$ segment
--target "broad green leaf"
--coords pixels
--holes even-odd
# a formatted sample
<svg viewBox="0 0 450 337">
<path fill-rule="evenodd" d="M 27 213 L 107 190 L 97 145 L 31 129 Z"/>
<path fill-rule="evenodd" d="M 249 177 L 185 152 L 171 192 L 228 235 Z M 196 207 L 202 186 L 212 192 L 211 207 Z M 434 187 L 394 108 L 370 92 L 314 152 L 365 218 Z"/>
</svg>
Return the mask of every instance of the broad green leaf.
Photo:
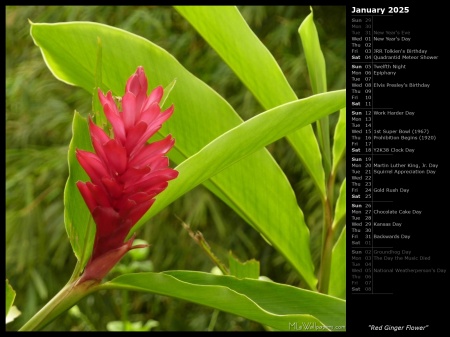
<svg viewBox="0 0 450 337">
<path fill-rule="evenodd" d="M 237 8 L 233 6 L 175 6 L 176 10 L 188 20 L 192 25 L 215 50 L 243 82 L 265 109 L 270 109 L 274 107 L 297 99 L 296 95 L 284 76 L 280 67 L 271 53 L 256 36 L 242 16 Z M 303 128 L 292 133 L 287 138 L 316 184 L 323 197 L 325 196 L 325 177 L 322 165 L 321 155 L 312 127 L 308 125 Z"/>
<path fill-rule="evenodd" d="M 332 254 L 331 273 L 330 278 L 329 289 L 328 294 L 337 297 L 344 299 L 346 298 L 346 228 L 344 227 L 339 238 L 336 243 L 333 249 Z"/>
<path fill-rule="evenodd" d="M 12 306 L 13 303 L 16 295 L 16 293 L 12 287 L 9 283 L 8 279 L 6 279 L 6 285 L 5 302 L 6 306 L 5 313 L 7 315 Z"/>
<path fill-rule="evenodd" d="M 345 89 L 312 96 L 301 100 L 288 103 L 260 114 L 241 124 L 217 138 L 195 154 L 176 167 L 179 173 L 177 179 L 171 181 L 168 187 L 155 202 L 149 212 L 138 222 L 137 226 L 188 191 L 216 174 L 262 147 L 267 145 L 281 138 L 286 134 L 334 111 L 345 105 Z M 300 272 L 310 286 L 315 280 L 307 278 L 311 263 L 309 246 L 304 239 L 309 237 L 309 231 L 305 224 L 301 210 L 297 208 L 300 213 L 301 222 L 294 223 L 287 214 L 277 213 L 278 223 L 284 226 L 259 227 L 265 217 L 270 217 L 273 209 L 260 209 L 260 213 L 254 214 L 254 227 L 268 239 L 278 251 L 291 253 L 296 251 L 295 256 L 284 254 L 287 258 Z M 269 193 L 276 193 L 278 186 L 265 186 Z"/>
<path fill-rule="evenodd" d="M 122 275 L 100 286 L 100 289 L 122 289 L 149 292 L 181 299 L 244 317 L 279 330 L 294 330 L 295 326 L 299 329 L 304 330 L 306 326 L 312 329 L 329 327 L 344 326 L 346 309 L 345 301 L 333 297 L 287 285 L 264 281 L 249 279 L 238 279 L 232 276 L 220 276 L 201 272 L 179 271 L 171 271 L 162 273 L 143 273 Z"/>
<path fill-rule="evenodd" d="M 332 173 L 334 174 L 340 162 L 344 157 L 346 148 L 346 108 L 342 108 L 339 113 L 339 118 L 335 130 L 333 148 L 333 158 Z"/>
<path fill-rule="evenodd" d="M 312 96 L 285 104 L 260 114 L 237 126 L 215 139 L 198 152 L 176 167 L 179 172 L 179 176 L 169 184 L 168 188 L 164 191 L 141 221 L 155 214 L 189 190 L 259 149 L 281 138 L 286 134 L 311 123 L 317 119 L 327 115 L 345 105 L 345 90 L 339 90 Z M 267 227 L 268 239 L 283 229 L 273 227 L 271 232 Z M 279 214 L 280 223 L 284 223 L 289 221 L 283 214 Z M 288 238 L 291 233 L 285 233 Z M 267 234 L 262 230 L 263 235 Z M 269 215 L 265 213 L 261 216 Z"/>
<path fill-rule="evenodd" d="M 175 168 L 180 172 L 178 178 L 172 181 L 164 193 L 164 198 L 159 198 L 145 218 L 164 207 L 156 205 L 164 199 L 168 199 L 172 202 L 187 191 L 261 148 L 266 146 L 301 127 L 329 114 L 345 105 L 345 90 L 339 90 L 312 96 L 285 104 L 260 114 L 235 127 L 214 140 Z M 167 201 L 163 201 L 165 207 Z M 174 196 L 169 198 L 169 194 Z"/>
<path fill-rule="evenodd" d="M 325 61 L 324 55 L 323 55 L 317 31 L 313 18 L 313 11 L 311 6 L 311 13 L 303 21 L 299 28 L 299 32 L 308 69 L 312 90 L 314 94 L 322 93 L 327 91 L 327 83 Z M 329 135 L 330 135 L 328 116 L 317 122 L 317 128 L 318 140 L 323 152 L 324 166 L 326 177 L 330 172 L 331 160 Z"/>
<path fill-rule="evenodd" d="M 260 266 L 259 261 L 253 259 L 243 262 L 239 261 L 230 251 L 229 256 L 229 261 L 230 275 L 234 276 L 237 278 L 248 278 L 257 279 L 260 275 Z"/>
<path fill-rule="evenodd" d="M 205 285 L 219 285 L 228 287 L 251 298 L 255 302 L 266 310 L 280 315 L 291 314 L 310 314 L 317 318 L 329 327 L 340 325 L 345 325 L 346 302 L 331 296 L 279 283 L 247 279 L 248 280 L 238 280 L 233 277 L 220 277 L 206 273 L 187 271 L 167 271 L 166 274 L 173 276 L 182 281 L 187 282 Z M 278 301 L 283 299 L 283 302 Z"/>
<path fill-rule="evenodd" d="M 164 50 L 143 38 L 117 28 L 90 22 L 71 22 L 52 24 L 31 24 L 31 33 L 35 43 L 40 47 L 45 61 L 55 77 L 69 84 L 77 85 L 91 92 L 94 85 L 98 37 L 102 43 L 102 91 L 112 90 L 113 95 L 122 96 L 126 81 L 135 71 L 138 65 L 142 65 L 147 72 L 150 89 L 160 85 L 167 85 L 176 79 L 177 83 L 166 102 L 175 104 L 175 113 L 159 132 L 159 138 L 170 133 L 176 138 L 175 148 L 169 154 L 170 158 L 178 163 L 191 156 L 220 135 L 243 122 L 229 104 L 213 90 L 186 70 L 175 58 Z M 205 184 L 251 225 L 262 232 L 296 268 L 311 288 L 315 288 L 316 280 L 309 251 L 309 236 L 301 211 L 298 207 L 291 187 L 286 177 L 267 150 L 261 149 L 242 161 L 215 176 Z M 80 240 L 86 239 L 86 230 L 81 230 L 71 237 L 77 239 L 79 244 Z M 86 208 L 77 211 L 87 213 Z M 74 221 L 65 225 L 71 227 Z M 142 225 L 142 220 L 134 230 Z M 150 218 L 147 212 L 145 220 Z M 201 169 L 208 169 L 204 164 Z M 284 220 L 280 222 L 280 214 Z M 83 214 L 86 219 L 90 216 Z M 164 192 L 157 199 L 163 196 Z"/>
<path fill-rule="evenodd" d="M 72 127 L 72 139 L 69 146 L 68 156 L 69 170 L 69 175 L 64 192 L 64 203 L 65 207 L 64 216 L 66 229 L 73 250 L 79 262 L 84 266 L 88 261 L 91 252 L 95 234 L 95 226 L 87 206 L 76 185 L 76 181 L 89 181 L 89 177 L 81 166 L 76 158 L 75 149 L 81 149 L 93 152 L 93 149 L 89 134 L 88 122 L 77 112 L 75 112 Z"/>
</svg>

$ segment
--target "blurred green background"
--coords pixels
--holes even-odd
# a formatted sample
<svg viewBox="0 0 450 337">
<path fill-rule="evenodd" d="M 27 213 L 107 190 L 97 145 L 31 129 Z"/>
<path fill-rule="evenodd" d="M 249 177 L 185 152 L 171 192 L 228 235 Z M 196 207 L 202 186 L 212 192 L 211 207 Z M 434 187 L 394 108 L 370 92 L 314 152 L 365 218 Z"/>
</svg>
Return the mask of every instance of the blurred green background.
<svg viewBox="0 0 450 337">
<path fill-rule="evenodd" d="M 28 20 L 35 22 L 95 21 L 117 27 L 144 37 L 170 52 L 190 71 L 213 88 L 229 102 L 244 120 L 264 111 L 251 94 L 215 52 L 171 6 L 6 6 L 6 262 L 6 276 L 17 293 L 15 304 L 23 314 L 6 326 L 6 330 L 16 330 L 44 305 L 69 279 L 76 262 L 66 235 L 63 220 L 63 190 L 68 175 L 67 152 L 71 134 L 71 125 L 74 109 L 85 115 L 92 111 L 89 93 L 56 80 L 46 66 L 38 47 L 33 44 Z M 228 252 L 232 251 L 240 260 L 257 259 L 261 265 L 261 274 L 275 281 L 298 286 L 300 281 L 295 271 L 263 238 L 209 191 L 201 186 L 179 199 L 155 217 L 137 235 L 152 245 L 146 262 L 135 263 L 135 270 L 160 271 L 182 269 L 210 272 L 214 265 L 187 233 L 179 219 L 189 224 L 194 231 L 200 230 L 216 255 L 227 264 Z M 133 323 L 154 320 L 160 323 L 152 330 L 219 330 L 232 331 L 265 330 L 260 324 L 208 308 L 164 296 L 116 291 L 91 295 L 78 304 L 79 312 L 73 310 L 54 321 L 44 330 L 71 331 L 106 330 L 108 322 L 127 319 Z M 299 98 L 312 95 L 298 31 L 300 24 L 310 12 L 309 6 L 238 6 L 250 26 L 274 56 Z M 316 264 L 319 257 L 320 231 L 322 218 L 320 201 L 298 158 L 284 139 L 269 146 L 271 152 L 286 174 L 292 185 L 311 231 L 311 247 Z M 314 6 L 314 16 L 327 66 L 328 90 L 345 89 L 345 7 Z M 109 278 L 129 268 L 132 257 L 128 254 Z M 345 168 L 343 164 L 338 182 L 345 176 Z M 124 50 L 124 57 L 131 51 Z"/>
</svg>

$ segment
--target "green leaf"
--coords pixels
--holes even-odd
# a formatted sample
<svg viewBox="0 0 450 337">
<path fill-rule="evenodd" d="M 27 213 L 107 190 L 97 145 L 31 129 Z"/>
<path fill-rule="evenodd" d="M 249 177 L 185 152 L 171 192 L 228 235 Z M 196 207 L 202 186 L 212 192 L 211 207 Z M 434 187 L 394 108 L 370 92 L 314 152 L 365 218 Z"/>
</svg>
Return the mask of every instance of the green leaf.
<svg viewBox="0 0 450 337">
<path fill-rule="evenodd" d="M 345 105 L 345 90 L 339 90 L 312 96 L 285 104 L 260 114 L 239 125 L 213 140 L 197 153 L 175 168 L 180 172 L 178 178 L 170 182 L 169 186 L 158 199 L 144 218 L 155 214 L 187 191 L 261 148 L 281 138 L 285 135 L 326 115 Z M 279 213 L 280 219 L 284 219 L 283 215 Z M 265 236 L 270 240 L 272 235 Z"/>
<path fill-rule="evenodd" d="M 68 155 L 69 171 L 69 175 L 64 192 L 64 215 L 66 230 L 73 250 L 81 266 L 84 267 L 90 256 L 94 240 L 95 232 L 95 226 L 88 208 L 76 185 L 76 181 L 89 181 L 89 177 L 81 166 L 76 158 L 75 149 L 81 149 L 89 151 L 93 151 L 93 149 L 89 134 L 88 122 L 77 112 L 75 112 L 72 127 L 72 138 L 69 147 Z"/>
<path fill-rule="evenodd" d="M 333 230 L 341 223 L 345 221 L 346 213 L 346 179 L 344 179 L 341 185 L 340 190 L 339 196 L 337 202 L 336 202 L 334 219 L 333 224 L 332 226 Z"/>
<path fill-rule="evenodd" d="M 102 86 L 102 47 L 101 40 L 99 37 L 97 40 L 97 47 L 96 64 L 94 72 L 94 79 L 95 85 L 92 90 L 93 100 L 92 104 L 94 115 L 94 122 L 101 127 L 105 128 L 108 122 L 106 116 L 103 111 L 101 103 L 97 93 L 97 88 Z"/>
<path fill-rule="evenodd" d="M 339 113 L 339 118 L 335 129 L 333 149 L 333 158 L 332 173 L 335 174 L 337 168 L 339 163 L 344 157 L 346 149 L 346 108 L 342 108 Z"/>
<path fill-rule="evenodd" d="M 327 81 L 326 74 L 325 59 L 321 49 L 320 42 L 316 27 L 313 20 L 313 11 L 311 6 L 310 8 L 312 13 L 305 18 L 299 28 L 299 32 L 302 43 L 310 79 L 312 90 L 314 94 L 322 93 L 327 91 Z M 330 173 L 331 159 L 329 134 L 330 134 L 328 117 L 326 117 L 317 122 L 317 128 L 318 140 L 323 152 L 324 166 L 326 177 Z"/>
<path fill-rule="evenodd" d="M 253 259 L 243 262 L 239 261 L 230 251 L 229 256 L 229 260 L 230 274 L 238 278 L 248 278 L 257 279 L 260 275 L 260 266 L 259 261 Z"/>
<path fill-rule="evenodd" d="M 344 179 L 340 188 L 340 193 L 335 208 L 334 220 L 332 226 L 334 235 L 337 239 L 332 251 L 332 256 L 330 272 L 330 278 L 328 294 L 344 299 L 346 299 L 346 229 L 345 225 L 346 217 L 346 179 Z"/>
<path fill-rule="evenodd" d="M 177 82 L 170 95 L 169 102 L 175 105 L 175 113 L 159 132 L 158 138 L 170 133 L 176 138 L 175 148 L 168 154 L 177 164 L 194 154 L 217 137 L 243 122 L 229 104 L 213 90 L 190 73 L 171 55 L 159 47 L 143 38 L 119 29 L 96 23 L 80 22 L 51 24 L 31 24 L 31 34 L 36 44 L 40 47 L 45 60 L 55 77 L 67 83 L 79 86 L 91 92 L 94 85 L 97 49 L 97 40 L 100 36 L 102 44 L 102 70 L 103 91 L 111 89 L 114 95 L 122 95 L 126 80 L 133 74 L 138 65 L 143 65 L 147 72 L 150 88 L 168 84 L 176 78 Z M 315 288 L 316 281 L 309 250 L 309 234 L 291 186 L 284 174 L 265 148 L 249 155 L 246 159 L 232 166 L 206 181 L 210 176 L 201 175 L 200 180 L 251 225 L 261 231 L 287 258 L 299 272 L 311 288 Z M 86 238 L 86 233 L 92 233 L 84 228 L 71 238 L 77 240 L 78 259 L 82 248 L 79 243 L 85 240 L 91 243 L 91 237 Z M 209 162 L 194 168 L 217 174 L 207 167 Z M 138 228 L 155 213 L 147 213 L 134 230 Z M 72 221 L 66 224 L 70 229 L 69 233 L 74 233 L 73 224 L 78 225 L 79 221 Z M 231 164 L 229 159 L 222 157 L 228 152 L 225 148 L 219 159 Z M 83 208 L 78 210 L 87 219 L 89 215 Z M 305 146 L 310 150 L 309 137 L 305 137 Z M 189 179 L 192 187 L 196 184 L 193 179 Z M 257 144 L 250 153 L 262 145 Z M 156 199 L 163 198 L 164 192 Z M 123 51 L 133 51 L 127 52 L 125 58 Z M 233 156 L 233 162 L 239 159 Z M 343 107 L 341 102 L 337 108 Z M 183 170 L 188 170 L 185 165 Z"/>
<path fill-rule="evenodd" d="M 176 11 L 183 15 L 224 60 L 253 94 L 265 109 L 270 109 L 274 107 L 297 99 L 296 95 L 283 74 L 280 67 L 271 53 L 258 38 L 250 28 L 236 7 L 232 6 L 175 6 Z M 321 155 L 312 127 L 308 125 L 303 128 L 292 133 L 287 138 L 316 184 L 323 197 L 325 197 L 325 176 L 322 166 Z"/>
<path fill-rule="evenodd" d="M 329 295 L 330 295 L 344 299 L 346 298 L 346 228 L 344 227 L 339 238 L 336 243 L 333 249 L 332 254 L 331 273 L 330 277 L 329 290 Z"/>
<path fill-rule="evenodd" d="M 311 97 L 283 105 L 260 114 L 234 128 L 216 139 L 178 166 L 179 175 L 157 199 L 148 213 L 138 222 L 137 226 L 148 217 L 152 216 L 192 188 L 260 148 L 269 144 L 282 137 L 286 134 L 342 107 L 345 103 L 345 89 L 312 96 Z M 254 214 L 255 219 L 251 223 L 261 233 L 297 268 L 309 286 L 315 283 L 315 278 L 310 277 L 312 268 L 309 246 L 309 231 L 305 223 L 300 209 L 296 208 L 300 214 L 299 222 L 293 222 L 288 214 L 277 212 L 279 226 L 260 226 L 264 218 L 271 216 L 275 208 L 271 207 L 267 209 L 261 208 L 259 213 Z M 274 191 L 265 193 L 276 193 L 277 185 L 264 187 Z"/>
<path fill-rule="evenodd" d="M 325 59 L 322 52 L 316 27 L 313 18 L 313 11 L 311 7 L 311 12 L 303 21 L 299 28 L 299 32 L 303 47 L 307 64 L 312 89 L 314 93 L 321 93 L 327 91 L 327 84 L 325 63 Z"/>
<path fill-rule="evenodd" d="M 8 279 L 6 279 L 6 290 L 5 301 L 6 305 L 5 314 L 7 315 L 12 306 L 13 305 L 16 294 L 11 285 L 9 283 Z"/>
<path fill-rule="evenodd" d="M 238 279 L 232 276 L 219 276 L 201 272 L 179 271 L 171 271 L 162 273 L 143 273 L 122 275 L 100 286 L 100 289 L 120 289 L 149 292 L 174 297 L 244 317 L 279 330 L 294 330 L 294 328 L 305 330 L 305 327 L 326 329 L 324 325 L 333 329 L 339 326 L 345 326 L 345 316 L 346 308 L 345 301 L 333 297 L 287 285 L 264 281 L 249 279 Z"/>
</svg>

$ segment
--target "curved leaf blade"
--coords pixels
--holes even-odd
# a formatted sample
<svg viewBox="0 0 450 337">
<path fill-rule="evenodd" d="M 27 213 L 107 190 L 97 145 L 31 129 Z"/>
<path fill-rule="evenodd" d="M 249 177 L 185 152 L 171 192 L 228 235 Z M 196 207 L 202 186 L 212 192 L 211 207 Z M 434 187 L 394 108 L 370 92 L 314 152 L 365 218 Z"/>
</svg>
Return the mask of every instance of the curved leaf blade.
<svg viewBox="0 0 450 337">
<path fill-rule="evenodd" d="M 346 108 L 342 108 L 339 113 L 339 118 L 335 128 L 333 148 L 333 155 L 332 174 L 334 175 L 339 164 L 344 157 L 346 149 Z"/>
<path fill-rule="evenodd" d="M 150 292 L 182 299 L 244 317 L 279 330 L 293 330 L 295 321 L 301 330 L 303 326 L 323 328 L 340 325 L 345 325 L 345 301 L 336 298 L 290 286 L 271 282 L 249 279 L 240 279 L 230 276 L 220 276 L 199 272 L 177 271 L 160 273 L 143 273 L 122 275 L 100 286 L 101 289 L 121 289 Z M 322 317 L 321 321 L 318 316 Z"/>
<path fill-rule="evenodd" d="M 327 83 L 325 61 L 324 55 L 323 55 L 317 30 L 313 18 L 313 11 L 311 6 L 310 8 L 311 12 L 303 21 L 298 30 L 302 43 L 310 79 L 312 90 L 314 94 L 325 92 L 327 91 Z M 328 118 L 324 118 L 317 122 L 317 127 L 318 141 L 322 149 L 322 153 L 324 161 L 324 166 L 325 174 L 328 178 L 330 172 L 331 162 L 330 146 L 329 133 L 330 135 Z"/>
<path fill-rule="evenodd" d="M 313 20 L 313 11 L 311 7 L 311 12 L 303 21 L 298 30 L 302 43 L 305 55 L 312 89 L 314 93 L 321 93 L 327 91 L 327 83 L 325 63 L 325 59 L 321 49 L 320 43 L 316 27 Z"/>
<path fill-rule="evenodd" d="M 346 299 L 346 228 L 344 227 L 334 247 L 333 246 L 331 268 L 329 290 L 329 295 L 330 295 L 344 299 Z"/>
<path fill-rule="evenodd" d="M 88 124 L 86 120 L 77 112 L 75 112 L 72 125 L 72 138 L 69 145 L 68 158 L 69 176 L 66 183 L 64 191 L 64 220 L 67 233 L 74 252 L 80 264 L 80 267 L 84 267 L 88 260 L 91 253 L 95 235 L 95 226 L 88 208 L 76 185 L 76 181 L 89 181 L 89 177 L 79 163 L 74 152 L 77 148 L 89 151 L 93 151 L 93 147 L 90 138 Z"/>
<path fill-rule="evenodd" d="M 346 179 L 345 177 L 341 185 L 338 199 L 336 203 L 335 210 L 333 225 L 332 226 L 333 230 L 337 230 L 335 228 L 341 223 L 345 221 L 346 213 Z"/>
<path fill-rule="evenodd" d="M 157 200 L 148 214 L 144 215 L 142 221 L 151 216 L 186 192 L 199 184 L 261 148 L 268 145 L 289 133 L 335 111 L 345 105 L 345 90 L 339 90 L 312 96 L 285 104 L 260 114 L 237 126 L 215 139 L 201 150 L 175 168 L 180 172 L 176 180 L 171 181 L 163 196 Z"/>
<path fill-rule="evenodd" d="M 195 154 L 176 167 L 179 173 L 178 178 L 170 182 L 169 186 L 153 205 L 149 212 L 138 222 L 137 226 L 185 193 L 199 184 L 261 148 L 281 138 L 291 132 L 342 107 L 345 103 L 345 90 L 341 90 L 312 96 L 308 98 L 285 104 L 260 114 L 241 124 L 217 138 Z M 286 257 L 300 272 L 310 286 L 316 279 L 308 278 L 308 273 L 312 268 L 309 246 L 307 242 L 309 238 L 309 231 L 304 221 L 302 211 L 297 207 L 302 223 L 293 223 L 287 214 L 278 213 L 278 222 L 284 226 L 270 227 L 260 227 L 259 225 L 265 217 L 269 216 L 273 209 L 266 210 L 261 209 L 252 223 L 257 230 L 270 240 L 276 249 L 284 253 Z M 296 251 L 295 257 L 289 254 Z"/>
<path fill-rule="evenodd" d="M 324 294 L 303 289 L 284 284 L 251 279 L 240 280 L 233 277 L 222 277 L 206 273 L 187 271 L 167 271 L 165 273 L 175 277 L 181 281 L 205 285 L 217 285 L 226 286 L 238 292 L 246 295 L 266 310 L 280 315 L 293 314 L 309 314 L 315 317 L 328 326 L 345 325 L 346 302 Z"/>
<path fill-rule="evenodd" d="M 145 69 L 153 69 L 149 74 L 149 87 L 153 88 L 160 84 L 166 85 L 176 79 L 178 84 L 172 90 L 169 101 L 176 106 L 175 114 L 161 129 L 158 138 L 170 133 L 176 138 L 176 147 L 168 154 L 177 164 L 195 153 L 218 136 L 243 122 L 227 102 L 209 87 L 190 73 L 171 55 L 164 50 L 143 38 L 119 29 L 100 24 L 88 22 L 72 22 L 52 24 L 31 24 L 31 34 L 36 44 L 40 47 L 47 65 L 57 78 L 69 84 L 77 85 L 91 92 L 94 88 L 98 37 L 102 44 L 102 90 L 112 89 L 113 95 L 121 96 L 127 79 L 135 70 L 138 65 L 143 65 Z M 215 176 L 205 184 L 251 225 L 265 232 L 283 231 L 273 238 L 268 237 L 276 247 L 281 247 L 281 251 L 299 272 L 311 288 L 315 287 L 316 281 L 309 251 L 300 260 L 299 246 L 308 246 L 308 234 L 301 236 L 299 232 L 307 233 L 307 229 L 288 180 L 266 149 L 261 149 L 242 161 Z M 280 226 L 279 214 L 283 214 L 289 221 Z M 291 241 L 295 237 L 296 244 L 286 245 L 286 241 Z M 134 51 L 123 56 L 123 50 Z M 82 240 L 83 233 L 79 231 L 78 238 Z M 309 261 L 304 265 L 301 261 Z"/>
<path fill-rule="evenodd" d="M 344 179 L 340 188 L 340 193 L 336 203 L 335 209 L 334 220 L 332 228 L 338 237 L 332 251 L 332 257 L 330 275 L 329 289 L 328 294 L 344 299 L 346 298 L 346 229 L 345 225 L 346 215 L 346 179 Z"/>
<path fill-rule="evenodd" d="M 175 6 L 176 10 L 189 21 L 192 25 L 225 61 L 252 93 L 265 109 L 270 109 L 276 106 L 292 101 L 297 100 L 297 96 L 289 84 L 276 60 L 270 52 L 257 37 L 248 25 L 236 7 L 232 6 Z M 318 144 L 311 126 L 308 125 L 287 136 L 288 140 L 311 176 L 324 198 L 326 193 L 325 188 L 325 176 L 322 165 L 321 155 Z"/>
</svg>

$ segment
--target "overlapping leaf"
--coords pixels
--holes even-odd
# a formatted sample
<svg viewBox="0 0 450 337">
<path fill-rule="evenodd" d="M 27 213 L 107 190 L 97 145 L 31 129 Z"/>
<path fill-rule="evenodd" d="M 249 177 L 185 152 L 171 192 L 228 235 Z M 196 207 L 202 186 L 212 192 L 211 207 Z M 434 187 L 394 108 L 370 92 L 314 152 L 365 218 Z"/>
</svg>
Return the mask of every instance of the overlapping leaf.
<svg viewBox="0 0 450 337">
<path fill-rule="evenodd" d="M 179 172 L 178 178 L 172 181 L 164 193 L 155 203 L 146 216 L 155 214 L 161 209 L 187 191 L 242 159 L 248 156 L 258 149 L 275 141 L 287 134 L 322 117 L 327 115 L 345 104 L 345 89 L 312 96 L 308 98 L 288 103 L 260 114 L 230 130 L 214 140 L 197 153 L 186 160 L 176 168 Z M 281 228 L 267 228 L 262 232 L 270 238 L 278 236 Z M 278 214 L 281 223 L 288 223 L 289 219 L 282 214 Z M 269 215 L 262 209 L 260 216 Z M 285 237 L 289 242 L 285 242 L 286 245 L 293 241 Z"/>
<path fill-rule="evenodd" d="M 346 299 L 346 228 L 344 227 L 333 249 L 332 254 L 332 259 L 331 268 L 329 289 L 328 294 L 334 296 L 344 299 Z"/>
<path fill-rule="evenodd" d="M 270 109 L 274 107 L 297 99 L 296 95 L 283 74 L 280 67 L 271 53 L 257 37 L 248 25 L 236 7 L 232 6 L 175 6 L 176 10 L 182 14 L 217 52 L 248 88 L 265 109 Z M 323 196 L 325 195 L 325 178 L 322 166 L 321 155 L 312 127 L 308 125 L 301 129 L 294 132 L 287 136 L 288 139 Z"/>
<path fill-rule="evenodd" d="M 341 160 L 345 159 L 346 143 L 346 108 L 340 110 L 339 117 L 335 130 L 333 146 L 333 155 L 332 172 L 335 172 Z"/>
<path fill-rule="evenodd" d="M 74 252 L 83 267 L 88 261 L 94 240 L 95 226 L 84 200 L 75 185 L 77 181 L 89 181 L 89 177 L 78 162 L 75 153 L 76 148 L 91 151 L 93 149 L 86 120 L 77 112 L 75 112 L 72 127 L 72 139 L 69 146 L 68 158 L 69 168 L 69 175 L 64 192 L 64 199 L 65 211 L 64 216 L 66 229 Z"/>
<path fill-rule="evenodd" d="M 341 185 L 338 199 L 336 203 L 335 210 L 333 225 L 332 225 L 334 229 L 337 226 L 341 223 L 345 221 L 346 211 L 346 179 L 344 179 Z"/>
<path fill-rule="evenodd" d="M 228 103 L 209 87 L 191 74 L 175 59 L 167 52 L 143 38 L 113 27 L 89 22 L 73 22 L 54 24 L 32 24 L 31 33 L 36 44 L 40 47 L 47 65 L 56 77 L 64 82 L 82 87 L 91 93 L 94 86 L 98 37 L 102 44 L 102 77 L 103 83 L 102 90 L 111 89 L 114 95 L 122 96 L 126 79 L 133 73 L 138 65 L 143 65 L 149 76 L 149 86 L 153 88 L 160 84 L 164 86 L 176 79 L 177 83 L 166 103 L 175 105 L 175 114 L 160 131 L 161 136 L 170 133 L 176 138 L 176 148 L 170 153 L 171 159 L 178 163 L 189 157 L 220 135 L 243 122 Z M 309 237 L 302 213 L 297 204 L 291 187 L 284 174 L 266 150 L 262 149 L 210 179 L 205 185 L 221 198 L 242 217 L 271 241 L 299 272 L 310 286 L 314 289 L 316 281 L 309 251 Z M 77 232 L 70 237 L 71 241 L 82 240 L 83 232 Z M 78 222 L 75 226 L 87 226 Z"/>
<path fill-rule="evenodd" d="M 312 90 L 314 94 L 322 93 L 327 91 L 327 82 L 325 60 L 321 47 L 317 30 L 313 18 L 313 11 L 311 7 L 311 12 L 302 22 L 298 30 L 301 38 L 309 75 Z M 317 127 L 318 141 L 322 150 L 323 162 L 324 166 L 325 176 L 329 177 L 331 163 L 330 142 L 329 135 L 330 137 L 329 123 L 328 116 L 316 122 Z"/>
<path fill-rule="evenodd" d="M 122 289 L 149 292 L 179 298 L 241 316 L 279 330 L 290 331 L 288 330 L 304 331 L 345 330 L 345 316 L 346 310 L 345 301 L 315 292 L 277 283 L 252 279 L 238 279 L 232 276 L 219 276 L 201 272 L 183 271 L 169 271 L 161 273 L 143 273 L 122 275 L 102 285 L 102 289 Z"/>
</svg>

